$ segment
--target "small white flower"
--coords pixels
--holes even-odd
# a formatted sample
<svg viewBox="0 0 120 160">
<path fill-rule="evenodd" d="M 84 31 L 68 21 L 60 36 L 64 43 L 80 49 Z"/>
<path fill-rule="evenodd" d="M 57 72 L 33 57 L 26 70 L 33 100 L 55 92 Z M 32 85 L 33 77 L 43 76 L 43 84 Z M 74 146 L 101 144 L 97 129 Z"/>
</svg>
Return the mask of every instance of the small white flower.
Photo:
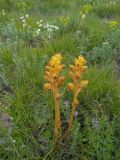
<svg viewBox="0 0 120 160">
<path fill-rule="evenodd" d="M 35 22 L 38 24 L 39 24 L 39 21 Z"/>
<path fill-rule="evenodd" d="M 104 42 L 101 44 L 106 45 L 110 44 L 108 43 L 110 42 Z"/>
<path fill-rule="evenodd" d="M 23 23 L 27 22 L 24 20 L 26 19 L 21 20 L 23 21 Z"/>
<path fill-rule="evenodd" d="M 55 29 L 59 30 L 60 29 L 56 26 L 55 25 Z"/>
<path fill-rule="evenodd" d="M 36 34 L 39 35 L 39 32 L 41 31 L 37 30 Z"/>
<path fill-rule="evenodd" d="M 49 34 L 48 38 L 50 39 L 51 37 Z"/>
<path fill-rule="evenodd" d="M 39 24 L 39 27 L 42 27 L 42 24 Z"/>
<path fill-rule="evenodd" d="M 40 21 L 41 22 L 43 22 L 42 18 Z"/>
<path fill-rule="evenodd" d="M 47 22 L 46 27 L 46 28 L 50 27 L 50 26 Z"/>
<path fill-rule="evenodd" d="M 20 18 L 20 19 L 24 19 L 24 16 L 23 16 L 21 17 Z"/>
<path fill-rule="evenodd" d="M 26 15 L 27 19 L 29 16 L 27 13 Z"/>
<path fill-rule="evenodd" d="M 16 143 L 16 140 L 11 141 L 14 143 Z"/>
<path fill-rule="evenodd" d="M 82 16 L 82 19 L 85 19 L 86 17 L 86 15 L 84 13 Z"/>
<path fill-rule="evenodd" d="M 24 23 L 23 26 L 24 27 L 28 24 Z"/>
</svg>

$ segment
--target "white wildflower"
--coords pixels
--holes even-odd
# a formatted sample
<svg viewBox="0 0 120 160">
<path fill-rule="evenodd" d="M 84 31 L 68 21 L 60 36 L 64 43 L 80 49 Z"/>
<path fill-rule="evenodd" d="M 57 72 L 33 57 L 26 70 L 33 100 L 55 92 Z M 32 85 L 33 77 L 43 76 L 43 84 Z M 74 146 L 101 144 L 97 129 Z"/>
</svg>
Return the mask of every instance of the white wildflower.
<svg viewBox="0 0 120 160">
<path fill-rule="evenodd" d="M 37 32 L 37 35 L 39 35 L 39 32 Z"/>
<path fill-rule="evenodd" d="M 47 28 L 51 26 L 47 23 L 46 26 Z"/>
<path fill-rule="evenodd" d="M 20 18 L 20 19 L 24 19 L 24 16 L 23 16 L 21 17 Z"/>
<path fill-rule="evenodd" d="M 55 29 L 58 30 L 59 30 L 59 27 L 55 26 Z"/>
<path fill-rule="evenodd" d="M 27 22 L 24 20 L 26 19 L 21 20 L 23 21 L 23 23 Z"/>
<path fill-rule="evenodd" d="M 28 24 L 24 23 L 23 26 L 24 27 Z"/>
<path fill-rule="evenodd" d="M 101 44 L 106 45 L 110 44 L 108 43 L 110 42 L 104 42 Z"/>
<path fill-rule="evenodd" d="M 27 13 L 26 15 L 27 19 L 29 16 Z"/>
<path fill-rule="evenodd" d="M 38 33 L 42 30 L 38 29 L 36 33 L 38 35 L 40 34 Z"/>
<path fill-rule="evenodd" d="M 82 19 L 85 19 L 86 17 L 86 15 L 84 13 L 82 16 Z"/>
<path fill-rule="evenodd" d="M 14 143 L 16 143 L 16 140 L 11 141 Z"/>
<path fill-rule="evenodd" d="M 42 27 L 42 24 L 39 24 L 39 27 Z"/>
</svg>

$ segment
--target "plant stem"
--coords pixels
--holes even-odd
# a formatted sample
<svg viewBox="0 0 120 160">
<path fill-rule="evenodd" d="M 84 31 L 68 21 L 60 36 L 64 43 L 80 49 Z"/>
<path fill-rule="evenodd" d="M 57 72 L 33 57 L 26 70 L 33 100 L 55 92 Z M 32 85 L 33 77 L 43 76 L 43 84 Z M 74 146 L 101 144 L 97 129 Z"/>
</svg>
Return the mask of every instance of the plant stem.
<svg viewBox="0 0 120 160">
<path fill-rule="evenodd" d="M 72 103 L 72 109 L 70 117 L 68 124 L 68 134 L 70 132 L 72 127 L 73 121 L 74 116 L 76 107 L 74 102 L 75 98 L 74 99 Z"/>
<path fill-rule="evenodd" d="M 53 92 L 55 104 L 55 138 L 58 139 L 59 137 L 60 135 L 61 137 L 61 126 L 60 113 L 59 104 L 59 100 L 58 93 L 59 95 L 58 90 L 56 87 Z"/>
<path fill-rule="evenodd" d="M 75 79 L 74 87 L 75 85 L 74 96 L 72 104 L 72 109 L 70 117 L 68 124 L 68 133 L 69 135 L 72 128 L 74 116 L 76 108 L 76 102 L 79 92 L 78 87 L 78 83 Z"/>
</svg>

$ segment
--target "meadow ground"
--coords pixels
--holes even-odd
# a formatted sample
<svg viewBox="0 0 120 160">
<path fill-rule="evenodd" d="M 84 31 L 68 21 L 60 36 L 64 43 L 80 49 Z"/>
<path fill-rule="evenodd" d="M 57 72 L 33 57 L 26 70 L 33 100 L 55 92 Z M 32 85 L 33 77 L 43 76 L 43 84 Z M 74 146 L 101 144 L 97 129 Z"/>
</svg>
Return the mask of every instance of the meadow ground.
<svg viewBox="0 0 120 160">
<path fill-rule="evenodd" d="M 27 0 L 0 0 L 0 160 L 120 160 L 120 1 L 118 0 L 35 0 L 31 1 Z M 55 143 L 54 138 L 54 125 L 55 117 L 54 100 L 51 93 L 44 90 L 44 78 L 45 68 L 50 58 L 56 53 L 61 53 L 63 58 L 64 68 L 63 75 L 66 77 L 64 85 L 61 89 L 60 108 L 63 134 L 67 127 L 67 121 L 70 115 L 71 104 L 73 96 L 72 93 L 67 91 L 66 87 L 66 83 L 71 81 L 68 75 L 69 69 L 69 64 L 73 64 L 74 58 L 80 56 L 84 56 L 87 62 L 88 68 L 83 78 L 89 81 L 88 86 L 80 93 L 79 98 L 80 103 L 77 107 L 70 139 L 67 141 L 63 140 Z"/>
</svg>

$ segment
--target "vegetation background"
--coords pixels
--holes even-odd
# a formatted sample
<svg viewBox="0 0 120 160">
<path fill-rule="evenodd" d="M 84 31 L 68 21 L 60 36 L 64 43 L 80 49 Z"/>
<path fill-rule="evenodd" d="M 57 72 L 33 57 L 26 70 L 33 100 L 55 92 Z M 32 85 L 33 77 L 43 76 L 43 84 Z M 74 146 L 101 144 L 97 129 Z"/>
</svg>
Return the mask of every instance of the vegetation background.
<svg viewBox="0 0 120 160">
<path fill-rule="evenodd" d="M 120 1 L 118 0 L 35 0 L 31 1 L 27 0 L 0 0 L 0 160 L 74 160 L 120 160 Z M 77 108 L 77 115 L 74 122 L 74 126 L 72 132 L 72 136 L 68 144 L 63 142 L 57 147 L 54 142 L 54 102 L 50 93 L 46 93 L 43 88 L 44 82 L 44 74 L 45 66 L 52 55 L 61 51 L 66 70 L 63 74 L 67 76 L 69 69 L 68 65 L 73 62 L 74 57 L 81 55 L 85 57 L 87 61 L 88 69 L 84 77 L 85 79 L 89 80 L 89 85 L 79 97 L 80 104 Z M 61 106 L 62 128 L 66 129 L 70 111 L 70 104 L 72 100 L 72 94 L 69 94 L 64 86 L 61 90 L 62 94 Z M 68 76 L 65 83 L 69 81 Z"/>
</svg>

